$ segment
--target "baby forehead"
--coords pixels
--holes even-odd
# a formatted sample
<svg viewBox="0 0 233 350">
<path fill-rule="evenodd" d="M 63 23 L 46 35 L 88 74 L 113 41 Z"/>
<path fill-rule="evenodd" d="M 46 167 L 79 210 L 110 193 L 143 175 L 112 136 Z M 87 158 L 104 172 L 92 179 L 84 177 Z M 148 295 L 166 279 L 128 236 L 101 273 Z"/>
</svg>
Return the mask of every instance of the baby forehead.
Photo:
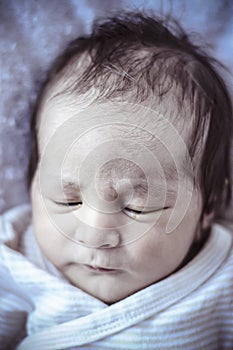
<svg viewBox="0 0 233 350">
<path fill-rule="evenodd" d="M 163 182 L 170 179 L 175 180 L 180 172 L 185 168 L 183 164 L 185 159 L 184 153 L 178 152 L 174 147 L 170 152 L 162 142 L 158 147 L 158 142 L 152 141 L 152 135 L 137 135 L 138 130 L 127 130 L 127 126 L 117 125 L 116 129 L 107 125 L 96 128 L 79 139 L 79 141 L 68 150 L 62 165 L 62 174 L 68 174 L 72 172 L 74 177 L 78 174 L 79 182 L 84 184 L 90 181 L 96 181 L 101 186 L 109 185 L 114 187 L 120 180 L 129 180 L 134 185 L 146 189 L 155 178 L 157 182 Z M 155 143 L 157 147 L 151 145 Z M 112 130 L 107 131 L 106 128 Z"/>
<path fill-rule="evenodd" d="M 161 129 L 155 134 L 151 132 L 144 127 L 116 122 L 118 123 L 101 124 L 89 129 L 84 134 L 80 135 L 71 143 L 71 138 L 68 139 L 68 145 L 63 147 L 63 152 L 66 151 L 64 165 L 77 162 L 87 164 L 90 168 L 94 167 L 99 169 L 98 176 L 106 177 L 108 176 L 117 177 L 121 174 L 129 174 L 130 178 L 142 176 L 142 169 L 145 169 L 148 174 L 153 166 L 159 172 L 160 167 L 174 169 L 181 164 L 186 157 L 187 149 L 185 144 L 174 131 L 169 134 Z"/>
<path fill-rule="evenodd" d="M 54 97 L 45 104 L 41 114 L 39 125 L 42 133 L 48 133 L 48 129 L 53 129 L 49 131 L 54 131 L 54 129 L 63 128 L 63 133 L 80 135 L 89 134 L 98 131 L 101 137 L 100 125 L 105 128 L 102 134 L 132 138 L 140 138 L 146 141 L 153 142 L 153 136 L 166 140 L 166 138 L 177 138 L 177 132 L 185 138 L 192 126 L 191 120 L 184 125 L 184 118 L 180 117 L 173 117 L 177 114 L 175 111 L 175 106 L 170 105 L 168 112 L 168 107 L 162 105 L 152 106 L 126 102 L 117 102 L 91 103 L 90 98 L 86 101 L 80 100 L 78 103 L 73 101 L 73 97 L 65 96 Z"/>
<path fill-rule="evenodd" d="M 85 161 L 91 167 L 95 165 L 100 158 L 102 163 L 110 164 L 111 159 L 122 158 L 132 160 L 136 164 L 143 164 L 144 170 L 146 165 L 150 168 L 151 164 L 156 162 L 156 160 L 164 164 L 173 162 L 182 164 L 188 151 L 186 146 L 187 132 L 181 132 L 182 127 L 173 123 L 170 119 L 154 109 L 139 105 L 127 103 L 116 104 L 112 103 L 100 104 L 96 104 L 82 109 L 69 104 L 53 103 L 43 111 L 42 120 L 40 127 L 39 142 L 40 151 L 46 144 L 46 150 L 45 155 L 50 161 L 55 152 L 57 157 L 64 160 L 67 164 Z M 128 169 L 132 168 L 132 164 L 125 162 L 121 163 L 117 162 L 119 170 L 121 166 Z M 107 165 L 104 170 L 107 174 Z"/>
</svg>

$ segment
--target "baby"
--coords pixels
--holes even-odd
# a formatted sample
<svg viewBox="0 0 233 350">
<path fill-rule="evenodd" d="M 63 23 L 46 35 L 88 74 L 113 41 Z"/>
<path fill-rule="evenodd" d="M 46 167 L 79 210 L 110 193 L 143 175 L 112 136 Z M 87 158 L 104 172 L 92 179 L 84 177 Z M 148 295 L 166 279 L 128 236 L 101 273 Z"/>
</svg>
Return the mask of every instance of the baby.
<svg viewBox="0 0 233 350">
<path fill-rule="evenodd" d="M 175 22 L 170 23 L 138 13 L 128 13 L 96 24 L 90 35 L 76 39 L 55 62 L 42 89 L 32 121 L 33 149 L 30 168 L 32 224 L 29 205 L 16 207 L 1 217 L 1 264 L 0 349 L 77 349 L 233 349 L 233 277 L 232 235 L 229 228 L 214 223 L 220 211 L 228 206 L 231 198 L 230 155 L 232 133 L 232 112 L 230 99 L 224 82 L 214 67 L 215 61 L 190 41 L 188 37 Z"/>
</svg>

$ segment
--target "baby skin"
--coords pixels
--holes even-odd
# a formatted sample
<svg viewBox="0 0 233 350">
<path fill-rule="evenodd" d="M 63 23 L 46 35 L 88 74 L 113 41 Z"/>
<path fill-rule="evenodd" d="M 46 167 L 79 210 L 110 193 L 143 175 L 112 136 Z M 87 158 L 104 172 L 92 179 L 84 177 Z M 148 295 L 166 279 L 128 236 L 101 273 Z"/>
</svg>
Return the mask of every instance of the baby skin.
<svg viewBox="0 0 233 350">
<path fill-rule="evenodd" d="M 38 131 L 38 139 L 40 159 L 31 189 L 33 220 L 36 238 L 44 254 L 74 286 L 109 304 L 116 302 L 166 277 L 177 269 L 187 255 L 193 242 L 197 239 L 200 229 L 199 225 L 202 203 L 200 191 L 193 185 L 193 179 L 188 169 L 185 141 L 189 136 L 187 130 L 181 134 L 178 123 L 174 125 L 159 112 L 131 104 L 113 103 L 92 104 L 84 108 L 73 99 L 72 103 L 64 96 L 58 96 L 43 103 Z"/>
</svg>

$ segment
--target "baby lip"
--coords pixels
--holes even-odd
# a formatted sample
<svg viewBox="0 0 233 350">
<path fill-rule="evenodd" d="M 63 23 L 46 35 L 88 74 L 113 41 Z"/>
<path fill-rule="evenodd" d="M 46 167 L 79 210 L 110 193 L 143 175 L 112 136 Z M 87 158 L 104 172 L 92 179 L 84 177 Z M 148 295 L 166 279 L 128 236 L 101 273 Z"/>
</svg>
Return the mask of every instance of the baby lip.
<svg viewBox="0 0 233 350">
<path fill-rule="evenodd" d="M 116 271 L 116 269 L 113 269 L 100 266 L 94 265 L 84 264 L 84 266 L 86 266 L 88 268 L 92 269 L 96 271 L 100 271 L 104 272 L 105 270 L 105 272 Z"/>
</svg>

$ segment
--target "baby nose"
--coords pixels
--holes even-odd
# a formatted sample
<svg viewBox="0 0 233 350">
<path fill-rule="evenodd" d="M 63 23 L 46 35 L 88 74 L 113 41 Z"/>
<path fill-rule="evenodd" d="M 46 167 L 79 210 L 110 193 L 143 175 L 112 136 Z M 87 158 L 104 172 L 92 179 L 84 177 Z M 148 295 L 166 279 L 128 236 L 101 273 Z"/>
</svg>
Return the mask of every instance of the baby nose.
<svg viewBox="0 0 233 350">
<path fill-rule="evenodd" d="M 120 236 L 117 230 L 112 229 L 106 230 L 108 229 L 95 229 L 91 227 L 84 229 L 84 227 L 80 228 L 77 229 L 76 233 L 76 237 L 75 237 L 77 242 L 86 246 L 94 248 L 112 248 L 117 247 L 120 243 Z"/>
<path fill-rule="evenodd" d="M 79 243 L 90 247 L 97 248 L 112 248 L 117 247 L 120 243 L 120 233 L 117 224 L 116 218 L 114 214 L 106 213 L 102 213 L 92 209 L 86 207 L 84 208 L 82 218 L 76 228 L 75 236 L 75 240 Z"/>
</svg>

